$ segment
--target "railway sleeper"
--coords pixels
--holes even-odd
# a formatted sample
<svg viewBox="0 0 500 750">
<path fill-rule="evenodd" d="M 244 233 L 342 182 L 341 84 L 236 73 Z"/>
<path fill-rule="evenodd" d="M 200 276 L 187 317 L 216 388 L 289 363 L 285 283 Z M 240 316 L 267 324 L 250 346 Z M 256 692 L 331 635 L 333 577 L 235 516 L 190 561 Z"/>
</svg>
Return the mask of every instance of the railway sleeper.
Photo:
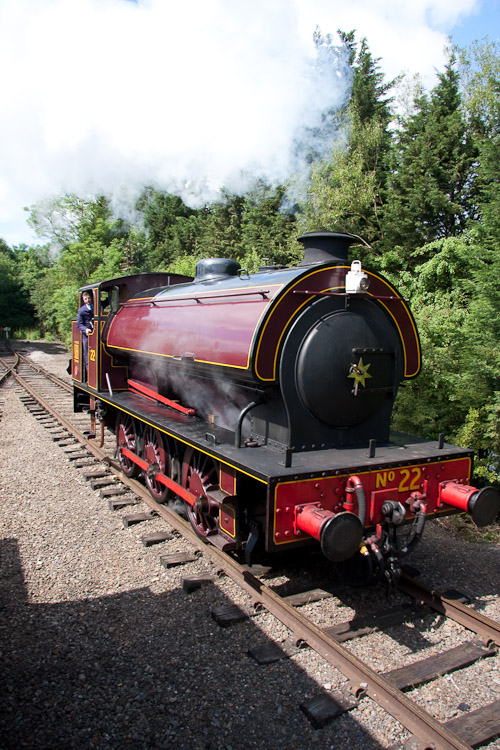
<svg viewBox="0 0 500 750">
<path fill-rule="evenodd" d="M 384 629 L 394 625 L 400 625 L 409 620 L 422 617 L 432 611 L 428 608 L 424 608 L 414 604 L 405 603 L 369 616 L 356 618 L 336 625 L 324 628 L 325 633 L 340 643 Z M 266 644 L 249 649 L 248 653 L 260 664 L 265 664 L 288 658 L 296 653 L 299 648 L 308 648 L 306 643 L 301 642 L 299 646 L 292 647 L 274 643 Z M 296 644 L 296 640 L 292 637 L 291 642 Z"/>
<path fill-rule="evenodd" d="M 161 565 L 167 569 L 173 567 L 197 560 L 200 553 L 193 553 L 182 551 L 184 552 L 179 552 L 161 556 L 160 561 Z"/>
<path fill-rule="evenodd" d="M 112 486 L 108 485 L 99 489 L 99 494 L 101 498 L 106 499 L 127 494 L 129 492 L 128 488 L 123 485 L 113 484 Z"/>
<path fill-rule="evenodd" d="M 81 459 L 77 459 L 74 464 L 75 468 L 82 469 L 90 466 L 95 465 L 95 459 L 91 456 L 86 457 L 88 458 Z"/>
<path fill-rule="evenodd" d="M 315 729 L 319 729 L 324 727 L 343 714 L 357 707 L 359 701 L 347 692 L 339 692 L 335 693 L 323 693 L 303 701 L 299 706 L 310 722 Z"/>
<path fill-rule="evenodd" d="M 487 647 L 479 641 L 470 641 L 437 655 L 434 655 L 404 667 L 392 670 L 382 675 L 401 691 L 406 691 L 462 668 L 469 666 L 480 659 L 497 654 L 496 647 Z"/>
<path fill-rule="evenodd" d="M 90 481 L 98 478 L 110 476 L 107 469 L 99 468 L 101 469 L 96 469 L 90 470 L 83 472 L 83 476 L 86 481 Z"/>
<path fill-rule="evenodd" d="M 495 647 L 487 647 L 478 641 L 470 641 L 443 653 L 429 657 L 404 667 L 389 671 L 381 675 L 402 692 L 406 691 L 460 669 L 468 666 L 485 657 L 494 655 L 497 651 Z M 356 707 L 363 696 L 363 690 L 353 686 L 352 691 L 356 696 L 352 701 L 352 705 L 342 702 L 342 694 L 334 694 L 322 693 L 303 702 L 300 707 L 311 722 L 314 728 L 321 728 L 343 713 Z M 411 744 L 404 746 L 405 750 L 424 750 L 428 747 L 415 738 L 411 738 L 411 742 L 420 744 Z M 445 725 L 463 739 L 470 741 L 459 732 L 460 726 L 467 726 L 467 722 L 453 726 L 449 723 Z M 485 741 L 470 743 L 474 746 Z"/>
<path fill-rule="evenodd" d="M 277 643 L 272 641 L 255 647 L 249 648 L 247 653 L 251 657 L 260 665 L 267 665 L 285 659 L 290 658 L 298 653 L 302 649 L 308 646 L 301 640 L 298 641 L 292 634 L 287 640 L 282 643 Z"/>
<path fill-rule="evenodd" d="M 454 733 L 472 747 L 478 747 L 491 741 L 500 735 L 500 699 L 470 712 L 465 713 L 444 723 L 445 727 Z M 388 750 L 426 750 L 428 745 L 412 735 L 403 745 L 394 746 Z"/>
<path fill-rule="evenodd" d="M 203 586 L 208 584 L 215 583 L 216 577 L 207 573 L 208 574 L 200 574 L 191 576 L 187 576 L 182 579 L 182 585 L 184 592 L 191 593 L 197 590 Z"/>
<path fill-rule="evenodd" d="M 144 547 L 152 546 L 174 538 L 171 532 L 165 531 L 158 531 L 145 534 L 141 537 L 141 541 Z"/>
<path fill-rule="evenodd" d="M 243 608 L 237 605 L 225 605 L 212 610 L 211 614 L 216 623 L 222 627 L 227 627 L 254 616 L 260 612 L 260 605 L 255 608 L 248 607 Z M 283 599 L 289 606 L 298 607 L 332 597 L 331 593 L 319 588 L 300 592 L 283 597 Z"/>
<path fill-rule="evenodd" d="M 68 454 L 67 455 L 67 460 L 70 461 L 75 461 L 92 458 L 88 452 L 78 451 L 80 452 L 72 452 Z"/>
<path fill-rule="evenodd" d="M 122 521 L 124 528 L 128 528 L 139 523 L 154 519 L 154 514 L 146 512 L 139 513 L 129 514 L 123 517 Z"/>
<path fill-rule="evenodd" d="M 123 509 L 123 508 L 128 506 L 137 505 L 137 499 L 132 497 L 128 497 L 124 496 L 116 498 L 117 497 L 113 498 L 108 501 L 108 505 L 109 509 L 114 511 Z"/>
<path fill-rule="evenodd" d="M 116 482 L 115 478 L 108 474 L 105 477 L 90 478 L 90 485 L 93 490 L 100 489 L 106 487 L 112 486 L 116 486 Z"/>
</svg>

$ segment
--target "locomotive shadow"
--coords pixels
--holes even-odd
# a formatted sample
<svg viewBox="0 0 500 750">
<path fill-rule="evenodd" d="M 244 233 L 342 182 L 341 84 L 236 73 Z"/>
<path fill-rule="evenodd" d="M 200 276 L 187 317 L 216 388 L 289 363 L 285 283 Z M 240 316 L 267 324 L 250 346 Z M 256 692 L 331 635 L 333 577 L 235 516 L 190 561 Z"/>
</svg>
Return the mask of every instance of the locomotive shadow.
<svg viewBox="0 0 500 750">
<path fill-rule="evenodd" d="M 420 570 L 422 580 L 443 592 L 447 589 L 457 589 L 470 598 L 476 605 L 481 606 L 487 597 L 498 596 L 500 575 L 500 544 L 486 542 L 482 543 L 466 541 L 453 534 L 440 524 L 428 524 L 422 540 L 408 561 Z"/>
<path fill-rule="evenodd" d="M 405 564 L 415 569 L 415 573 L 423 582 L 444 594 L 449 591 L 452 598 L 456 593 L 461 594 L 479 611 L 485 608 L 491 596 L 499 596 L 498 582 L 500 578 L 500 545 L 488 543 L 473 543 L 458 539 L 442 526 L 434 523 L 428 523 L 422 540 L 410 556 L 404 559 Z M 390 592 L 384 582 L 377 582 L 368 586 L 355 587 L 347 585 L 342 578 L 340 570 L 330 563 L 320 554 L 313 556 L 303 553 L 286 559 L 279 582 L 272 586 L 277 593 L 284 596 L 318 587 L 323 588 L 334 596 L 333 608 L 346 608 L 346 620 L 365 620 L 370 616 L 375 617 L 400 604 L 410 603 L 412 599 L 399 592 Z M 402 623 L 385 630 L 389 636 L 412 652 L 418 652 L 427 648 L 435 643 L 434 637 L 446 620 L 441 614 L 424 609 L 420 618 L 409 615 L 409 623 Z M 425 633 L 432 627 L 433 639 L 429 639 Z M 469 575 L 472 568 L 475 575 Z"/>
<path fill-rule="evenodd" d="M 55 603 L 35 603 L 28 598 L 17 540 L 0 541 L 2 580 L 0 587 L 0 648 L 2 664 L 3 699 L 0 706 L 1 749 L 96 748 L 191 748 L 198 750 L 253 748 L 308 748 L 317 741 L 321 747 L 355 746 L 367 750 L 379 750 L 383 747 L 348 713 L 322 729 L 314 729 L 299 709 L 300 702 L 321 692 L 321 688 L 293 659 L 262 667 L 247 656 L 248 647 L 271 642 L 252 620 L 237 625 L 229 632 L 216 625 L 209 610 L 230 603 L 217 586 L 203 588 L 188 596 L 180 587 L 156 595 L 146 587 L 108 596 Z M 341 678 L 334 669 L 328 673 L 332 683 Z M 270 692 L 275 697 L 272 705 L 265 701 Z"/>
<path fill-rule="evenodd" d="M 275 570 L 270 574 L 268 584 L 278 595 L 285 597 L 310 592 L 320 589 L 332 595 L 327 601 L 319 599 L 318 605 L 324 618 L 323 627 L 352 622 L 355 628 L 362 627 L 377 629 L 374 625 L 381 616 L 387 616 L 388 611 L 406 605 L 407 617 L 411 625 L 404 621 L 394 626 L 383 625 L 383 630 L 394 640 L 414 652 L 418 652 L 434 644 L 424 633 L 430 622 L 436 627 L 435 621 L 440 616 L 424 611 L 421 619 L 416 619 L 409 606 L 409 598 L 391 593 L 383 582 L 377 582 L 362 586 L 346 585 L 341 569 L 330 562 L 320 553 L 312 554 L 304 550 L 301 554 L 293 553 L 283 555 Z M 328 610 L 332 617 L 331 623 L 327 621 Z M 311 600 L 313 608 L 315 600 L 313 593 Z"/>
</svg>

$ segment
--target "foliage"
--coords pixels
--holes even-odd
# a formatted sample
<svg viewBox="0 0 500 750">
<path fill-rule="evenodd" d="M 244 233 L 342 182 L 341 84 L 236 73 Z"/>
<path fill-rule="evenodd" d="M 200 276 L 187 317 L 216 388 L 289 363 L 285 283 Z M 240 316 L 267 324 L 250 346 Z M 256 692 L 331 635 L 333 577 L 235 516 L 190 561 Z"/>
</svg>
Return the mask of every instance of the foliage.
<svg viewBox="0 0 500 750">
<path fill-rule="evenodd" d="M 322 228 L 331 230 L 348 232 L 357 236 L 369 247 L 375 245 L 380 238 L 384 187 L 387 177 L 390 143 L 389 125 L 391 120 L 391 99 L 387 94 L 396 82 L 384 83 L 378 60 L 372 57 L 365 38 L 356 46 L 355 35 L 352 31 L 348 33 L 338 32 L 348 52 L 353 73 L 352 94 L 348 105 L 338 116 L 339 131 L 331 149 L 329 156 L 313 167 L 308 199 L 305 209 L 306 225 L 308 229 Z"/>
<path fill-rule="evenodd" d="M 51 316 L 51 297 L 52 289 L 46 277 L 52 264 L 47 246 L 29 248 L 19 256 L 19 270 L 23 286 L 35 311 L 35 314 L 41 334 L 46 335 L 49 328 L 48 322 Z"/>
<path fill-rule="evenodd" d="M 9 335 L 13 335 L 16 328 L 23 326 L 32 326 L 34 322 L 33 309 L 29 302 L 28 296 L 22 286 L 17 265 L 15 253 L 2 242 L 0 246 L 0 327 L 8 327 L 12 330 Z"/>
<path fill-rule="evenodd" d="M 463 417 L 470 405 L 471 395 L 467 386 L 469 379 L 464 371 L 463 340 L 462 329 L 467 316 L 467 308 L 463 295 L 457 292 L 441 294 L 433 299 L 431 294 L 423 294 L 419 301 L 414 301 L 413 308 L 422 348 L 422 371 L 418 378 L 407 383 L 401 388 L 396 404 L 393 422 L 395 429 L 434 439 L 442 432 L 450 440 L 462 424 Z"/>
<path fill-rule="evenodd" d="M 392 173 L 388 182 L 384 220 L 384 250 L 396 246 L 401 249 L 400 254 L 408 261 L 411 251 L 438 238 L 455 236 L 462 233 L 474 211 L 472 183 L 472 169 L 476 155 L 476 148 L 462 112 L 458 73 L 455 69 L 455 60 L 452 55 L 444 71 L 440 73 L 438 83 L 429 96 L 422 94 L 415 103 L 415 112 L 405 120 L 396 135 L 392 161 Z"/>
<path fill-rule="evenodd" d="M 435 439 L 442 431 L 448 441 L 472 447 L 488 459 L 480 465 L 478 474 L 486 482 L 498 481 L 500 477 L 500 464 L 495 457 L 500 455 L 500 354 L 498 350 L 500 293 L 498 278 L 495 273 L 485 274 L 484 254 L 474 242 L 474 234 L 437 241 L 414 252 L 413 256 L 423 260 L 412 272 L 403 272 L 399 289 L 411 299 L 422 347 L 422 372 L 416 380 L 408 382 L 400 389 L 394 413 L 394 428 Z"/>
<path fill-rule="evenodd" d="M 458 50 L 460 81 L 462 96 L 466 113 L 473 130 L 478 137 L 485 136 L 493 130 L 493 124 L 497 118 L 496 112 L 498 105 L 498 87 L 500 79 L 500 42 L 487 40 L 476 41 L 467 49 Z"/>
<path fill-rule="evenodd" d="M 105 223 L 109 217 L 109 200 L 103 196 L 82 198 L 73 194 L 66 194 L 41 201 L 29 208 L 30 213 L 28 223 L 39 237 L 47 239 L 54 248 L 62 248 L 73 242 L 79 241 L 84 236 L 98 225 L 105 232 L 109 230 Z"/>
<path fill-rule="evenodd" d="M 129 251 L 131 242 L 135 242 L 139 233 L 122 220 L 112 217 L 108 199 L 102 196 L 95 198 L 83 198 L 73 195 L 63 195 L 35 205 L 31 209 L 29 222 L 39 236 L 49 240 L 48 246 L 25 249 L 19 260 L 20 277 L 44 331 L 56 334 L 67 342 L 70 336 L 71 320 L 76 314 L 77 289 L 88 282 L 120 275 L 123 263 Z"/>
<path fill-rule="evenodd" d="M 251 258 L 255 256 L 259 266 L 264 262 L 275 264 L 286 264 L 299 259 L 299 253 L 294 243 L 298 233 L 297 226 L 294 216 L 287 212 L 282 210 L 282 206 L 286 191 L 284 186 L 272 187 L 261 180 L 256 183 L 253 188 L 245 197 L 241 227 L 241 258 L 247 268 L 252 267 Z"/>
<path fill-rule="evenodd" d="M 154 246 L 153 239 L 157 232 L 150 231 L 151 213 L 145 215 L 145 227 L 148 238 L 148 267 L 157 270 L 163 269 L 193 275 L 197 259 L 205 257 L 230 257 L 239 260 L 245 268 L 256 268 L 266 262 L 282 264 L 299 257 L 294 242 L 298 232 L 294 217 L 281 209 L 285 193 L 285 186 L 272 187 L 263 180 L 258 180 L 247 194 L 241 196 L 222 190 L 219 200 L 195 212 L 191 210 L 187 222 L 182 202 L 177 197 L 148 190 L 149 206 L 161 207 L 165 209 L 160 218 L 159 213 L 155 213 L 157 220 L 167 222 L 165 231 L 170 243 L 168 253 L 164 248 L 163 241 Z M 186 236 L 185 231 L 190 226 L 193 234 Z"/>
<path fill-rule="evenodd" d="M 197 259 L 210 256 L 235 258 L 251 273 L 264 264 L 291 264 L 303 256 L 295 237 L 303 230 L 326 229 L 353 233 L 361 242 L 354 252 L 368 265 L 382 272 L 411 302 L 422 344 L 422 371 L 419 377 L 401 386 L 394 410 L 394 428 L 434 439 L 442 431 L 447 440 L 475 448 L 479 455 L 476 476 L 485 483 L 500 483 L 500 137 L 500 44 L 486 41 L 450 55 L 432 90 L 426 93 L 419 81 L 385 81 L 379 60 L 372 56 L 365 38 L 358 42 L 353 31 L 340 33 L 340 45 L 317 31 L 314 38 L 318 54 L 316 73 L 326 86 L 339 79 L 347 92 L 345 100 L 325 108 L 319 128 L 305 130 L 295 149 L 310 170 L 309 189 L 303 203 L 284 210 L 291 185 L 271 185 L 259 179 L 242 196 L 222 188 L 218 200 L 196 209 L 186 206 L 179 197 L 145 186 L 135 208 L 141 220 L 134 224 L 112 214 L 107 197 L 64 194 L 31 207 L 29 222 L 46 246 L 10 248 L 0 239 L 0 325 L 22 328 L 39 324 L 41 333 L 68 339 L 71 319 L 76 314 L 77 288 L 89 282 L 134 272 L 162 270 L 194 275 Z"/>
<path fill-rule="evenodd" d="M 358 145 L 347 151 L 340 146 L 331 154 L 331 158 L 320 163 L 313 168 L 308 203 L 305 208 L 306 223 L 309 230 L 319 227 L 333 231 L 345 232 L 361 237 L 369 244 L 374 243 L 379 235 L 380 192 L 376 169 L 367 169 L 367 153 L 377 154 L 380 148 L 382 131 L 378 122 L 365 125 L 357 140 Z"/>
<path fill-rule="evenodd" d="M 190 256 L 196 253 L 196 247 L 200 226 L 200 211 L 192 209 L 185 205 L 179 197 L 148 187 L 143 192 L 137 203 L 137 209 L 141 212 L 145 230 L 143 261 L 143 270 L 161 270 L 169 268 L 171 263 L 184 256 Z"/>
</svg>

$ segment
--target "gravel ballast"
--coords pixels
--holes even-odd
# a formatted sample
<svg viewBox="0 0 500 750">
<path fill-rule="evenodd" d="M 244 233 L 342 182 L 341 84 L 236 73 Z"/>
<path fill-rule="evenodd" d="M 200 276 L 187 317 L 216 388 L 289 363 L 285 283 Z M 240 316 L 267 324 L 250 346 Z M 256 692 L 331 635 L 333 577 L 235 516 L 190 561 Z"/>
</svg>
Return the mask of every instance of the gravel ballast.
<svg viewBox="0 0 500 750">
<path fill-rule="evenodd" d="M 346 682 L 342 675 L 306 648 L 290 659 L 261 667 L 246 654 L 249 647 L 287 639 L 288 630 L 266 612 L 226 630 L 215 625 L 210 610 L 233 602 L 249 605 L 249 598 L 201 557 L 177 569 L 160 566 L 159 555 L 194 549 L 179 536 L 154 547 L 143 547 L 141 535 L 167 527 L 160 518 L 125 529 L 121 517 L 144 506 L 114 512 L 64 455 L 47 430 L 26 411 L 12 379 L 0 393 L 0 529 L 1 575 L 0 590 L 0 634 L 2 699 L 0 703 L 0 748 L 183 748 L 235 750 L 242 748 L 387 748 L 408 735 L 399 724 L 367 698 L 355 710 L 322 729 L 314 729 L 299 708 L 300 702 L 319 693 L 338 690 Z M 428 524 L 423 540 L 409 562 L 421 570 L 423 579 L 441 590 L 455 587 L 471 597 L 476 608 L 500 621 L 500 545 L 459 542 L 443 528 Z M 452 647 L 472 636 L 459 627 L 432 615 L 416 625 L 399 627 L 350 643 L 351 651 L 382 672 Z M 419 690 L 419 703 L 444 721 L 500 698 L 499 657 L 491 657 Z M 339 597 L 302 608 L 320 625 L 333 624 L 391 604 L 380 587 L 361 590 L 342 590 Z M 64 378 L 68 357 L 63 345 L 47 342 L 17 342 L 36 363 Z M 203 572 L 214 574 L 216 581 L 188 595 L 183 591 L 182 578 Z M 500 739 L 488 746 L 500 749 Z"/>
</svg>

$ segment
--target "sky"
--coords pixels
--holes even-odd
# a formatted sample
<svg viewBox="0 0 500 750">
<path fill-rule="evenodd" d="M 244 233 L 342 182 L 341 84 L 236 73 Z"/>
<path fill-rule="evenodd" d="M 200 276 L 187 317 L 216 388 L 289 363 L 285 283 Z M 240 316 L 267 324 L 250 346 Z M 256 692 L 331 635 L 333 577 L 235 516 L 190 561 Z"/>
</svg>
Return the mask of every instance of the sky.
<svg viewBox="0 0 500 750">
<path fill-rule="evenodd" d="M 489 35 L 491 41 L 500 37 L 500 0 L 255 0 L 7 0 L 0 0 L 0 96 L 3 110 L 0 119 L 0 236 L 10 245 L 44 243 L 31 233 L 24 208 L 66 192 L 110 195 L 116 212 L 129 217 L 134 198 L 145 184 L 177 193 L 193 206 L 215 198 L 221 185 L 244 191 L 246 178 L 256 175 L 278 182 L 301 170 L 292 145 L 317 123 L 323 107 L 342 103 L 349 86 L 342 65 L 334 76 L 324 77 L 312 74 L 315 51 L 312 39 L 316 26 L 324 34 L 355 30 L 357 39 L 365 38 L 388 80 L 403 72 L 420 75 L 429 89 L 434 84 L 436 71 L 443 68 L 447 38 L 463 46 Z"/>
</svg>

